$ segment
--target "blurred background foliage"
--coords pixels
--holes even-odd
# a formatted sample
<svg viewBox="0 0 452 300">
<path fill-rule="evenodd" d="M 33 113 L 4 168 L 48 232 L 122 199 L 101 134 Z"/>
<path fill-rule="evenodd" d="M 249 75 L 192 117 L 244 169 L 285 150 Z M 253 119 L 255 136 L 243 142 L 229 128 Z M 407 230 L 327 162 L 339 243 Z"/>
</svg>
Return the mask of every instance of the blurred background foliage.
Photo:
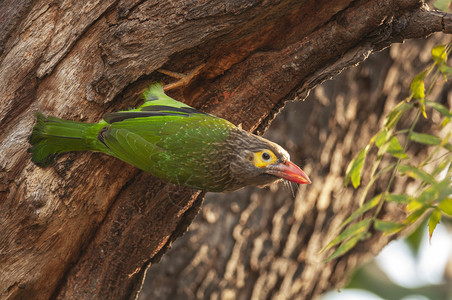
<svg viewBox="0 0 452 300">
<path fill-rule="evenodd" d="M 443 218 L 441 225 L 442 230 L 438 235 L 433 237 L 433 241 L 430 244 L 426 220 L 412 233 L 404 239 L 394 241 L 385 248 L 380 255 L 356 269 L 344 289 L 329 292 L 321 299 L 328 300 L 340 300 L 350 299 L 351 295 L 360 295 L 354 298 L 365 300 L 377 299 L 404 300 L 421 300 L 425 299 L 436 300 L 445 300 L 452 299 L 452 220 L 448 218 Z M 375 298 L 369 294 L 361 295 L 359 289 L 374 294 Z"/>
<path fill-rule="evenodd" d="M 449 105 L 440 103 L 441 99 L 436 100 L 430 96 L 437 90 L 442 90 L 442 85 L 452 78 L 452 68 L 447 65 L 447 59 L 452 47 L 452 43 L 445 45 L 437 45 L 431 49 L 432 63 L 414 77 L 410 85 L 410 95 L 395 105 L 386 116 L 380 129 L 348 165 L 345 178 L 345 186 L 351 182 L 354 188 L 362 190 L 359 200 L 359 206 L 338 228 L 338 233 L 322 251 L 338 246 L 328 258 L 330 260 L 345 254 L 359 242 L 368 239 L 371 235 L 371 229 L 392 235 L 408 228 L 420 220 L 427 218 L 430 239 L 441 218 L 452 217 L 452 143 L 452 128 L 451 124 L 452 110 Z M 406 210 L 407 216 L 402 220 L 384 220 L 378 216 L 385 205 L 391 202 Z M 418 185 L 415 191 L 405 191 L 393 193 L 393 184 L 396 179 L 405 176 Z M 368 191 L 384 176 L 389 177 L 383 191 L 368 201 Z M 422 145 L 424 154 L 415 156 L 413 162 L 410 148 Z M 368 178 L 362 178 L 362 171 L 366 163 L 371 170 Z M 378 148 L 376 157 L 371 160 L 366 157 L 373 148 Z M 427 133 L 417 126 L 422 120 Z M 364 186 L 360 187 L 362 179 L 368 179 Z M 404 120 L 407 125 L 398 127 Z"/>
<path fill-rule="evenodd" d="M 418 216 L 423 221 L 417 224 L 408 236 L 387 246 L 378 257 L 356 269 L 353 273 L 348 283 L 343 291 L 351 290 L 352 291 L 361 290 L 371 293 L 358 296 L 364 299 L 452 299 L 452 219 L 450 215 L 450 209 L 442 210 L 438 205 L 441 201 L 435 203 L 433 195 L 424 199 L 429 202 Z M 432 116 L 443 128 L 450 122 L 451 104 L 450 89 L 441 86 L 452 78 L 451 65 L 447 61 L 447 57 L 450 53 L 451 39 L 443 39 L 447 44 L 443 46 L 437 45 L 432 48 L 432 54 L 433 64 L 416 75 L 410 85 L 411 95 L 407 100 L 414 98 L 420 100 L 418 106 L 423 116 L 428 119 L 424 106 L 425 100 L 443 102 L 441 116 Z M 445 180 L 449 183 L 443 187 L 445 193 L 443 198 L 450 204 L 451 200 L 450 149 L 447 149 L 448 153 L 440 155 L 439 159 L 435 158 L 437 165 L 445 164 L 445 169 L 431 173 L 437 175 L 438 180 Z M 450 12 L 451 0 L 436 0 L 433 4 L 436 9 Z M 350 294 L 344 297 L 338 290 L 338 294 L 332 291 L 322 298 L 326 299 L 349 299 Z M 432 246 L 431 239 L 436 227 L 440 222 L 443 229 Z M 426 76 L 436 67 L 435 77 L 428 87 L 424 82 Z M 407 274 L 402 269 L 409 269 L 413 274 L 398 279 L 392 278 L 390 273 L 395 274 Z M 426 247 L 439 247 L 443 247 L 441 255 L 433 255 L 439 251 L 425 251 Z M 421 260 L 427 260 L 432 267 L 429 271 L 423 270 L 421 266 Z M 403 262 L 398 262 L 394 259 L 388 259 L 388 255 L 393 256 L 401 255 L 406 256 Z M 446 127 L 446 137 L 442 144 L 450 143 L 451 129 Z M 360 185 L 359 170 L 355 171 L 355 188 Z M 355 166 L 351 163 L 347 177 L 353 181 L 350 171 Z M 426 54 L 425 49 L 420 49 L 419 58 Z M 419 187 L 424 188 L 429 185 L 423 181 Z M 399 160 L 408 158 L 403 151 L 402 153 L 406 157 L 398 156 Z M 441 93 L 447 94 L 446 99 L 441 99 Z M 421 172 L 426 163 L 419 166 Z M 410 210 L 410 201 L 405 203 Z M 443 239 L 442 243 L 438 244 L 438 239 Z M 425 278 L 433 274 L 435 278 Z M 430 95 L 434 89 L 438 90 Z M 438 78 L 442 74 L 444 78 Z M 420 277 L 424 277 L 423 281 Z"/>
</svg>

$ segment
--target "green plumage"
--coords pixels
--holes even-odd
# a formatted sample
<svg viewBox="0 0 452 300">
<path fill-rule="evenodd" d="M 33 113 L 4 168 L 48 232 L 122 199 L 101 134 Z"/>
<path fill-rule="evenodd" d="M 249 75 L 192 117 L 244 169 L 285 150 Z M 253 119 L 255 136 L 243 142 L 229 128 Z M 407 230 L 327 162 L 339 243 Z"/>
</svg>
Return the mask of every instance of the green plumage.
<svg viewBox="0 0 452 300">
<path fill-rule="evenodd" d="M 263 168 L 258 168 L 249 161 L 249 153 L 263 149 L 271 149 L 280 158 L 277 162 L 288 160 L 288 153 L 275 144 L 239 129 L 231 123 L 215 116 L 198 111 L 169 97 L 164 93 L 161 85 L 155 84 L 143 93 L 145 103 L 136 109 L 107 114 L 97 123 L 85 123 L 59 119 L 54 117 L 45 117 L 41 114 L 37 113 L 37 122 L 28 141 L 33 145 L 29 150 L 32 154 L 32 161 L 43 167 L 49 165 L 56 154 L 71 151 L 97 151 L 116 157 L 155 176 L 175 184 L 208 191 L 227 191 L 234 190 L 249 184 L 262 185 L 280 179 L 264 172 Z"/>
<path fill-rule="evenodd" d="M 149 173 L 173 183 L 200 189 L 216 190 L 222 187 L 215 187 L 215 177 L 209 174 L 212 164 L 204 159 L 211 151 L 216 151 L 227 138 L 230 130 L 236 126 L 225 120 L 198 111 L 165 95 L 160 85 L 152 85 L 144 94 L 144 103 L 139 108 L 105 115 L 103 120 L 96 124 L 71 121 L 50 117 L 46 118 L 41 114 L 37 113 L 37 123 L 30 137 L 30 142 L 33 146 L 29 150 L 32 154 L 32 161 L 39 165 L 44 167 L 50 164 L 54 155 L 62 152 L 91 150 L 105 153 L 116 157 Z"/>
</svg>

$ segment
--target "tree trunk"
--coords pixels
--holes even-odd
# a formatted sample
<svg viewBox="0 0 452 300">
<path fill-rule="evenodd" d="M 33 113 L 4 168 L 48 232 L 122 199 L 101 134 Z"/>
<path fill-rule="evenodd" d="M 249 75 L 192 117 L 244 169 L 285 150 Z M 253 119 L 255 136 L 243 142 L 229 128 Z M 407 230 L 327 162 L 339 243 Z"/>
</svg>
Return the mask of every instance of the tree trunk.
<svg viewBox="0 0 452 300">
<path fill-rule="evenodd" d="M 15 1 L 0 2 L 0 159 L 0 299 L 127 299 L 135 297 L 148 266 L 158 261 L 176 239 L 184 232 L 197 214 L 203 201 L 203 193 L 169 185 L 118 160 L 98 153 L 73 153 L 62 155 L 53 167 L 41 169 L 30 162 L 27 139 L 34 123 L 34 111 L 69 119 L 97 122 L 104 113 L 139 105 L 142 90 L 153 81 L 168 80 L 155 70 L 162 67 L 175 71 L 186 71 L 204 63 L 200 73 L 188 86 L 170 94 L 197 108 L 225 118 L 245 129 L 262 133 L 287 100 L 303 99 L 314 86 L 342 70 L 365 59 L 370 53 L 407 38 L 422 37 L 436 31 L 451 32 L 450 15 L 431 12 L 415 0 L 359 1 L 272 1 L 257 2 L 249 1 L 170 2 L 146 1 Z M 334 210 L 325 208 L 330 204 L 332 190 L 322 190 L 321 178 L 312 171 L 314 184 L 302 203 L 298 196 L 295 205 L 296 217 L 291 220 L 300 229 L 286 236 L 298 254 L 297 261 L 313 256 L 321 241 L 316 241 L 315 246 L 293 243 L 333 219 Z M 315 152 L 339 140 L 341 134 L 334 131 L 332 136 L 322 132 L 329 120 L 311 120 L 306 127 L 306 139 L 324 137 L 302 149 L 304 158 L 311 157 L 310 171 L 329 163 L 337 185 L 342 164 L 333 165 L 336 154 L 316 157 Z M 360 251 L 329 264 L 331 276 L 309 273 L 298 279 L 304 294 L 313 296 L 337 283 L 340 277 L 369 251 L 363 246 Z M 262 290 L 271 282 L 285 288 L 289 283 L 272 274 L 283 273 L 301 275 L 282 257 L 269 274 L 253 287 Z M 265 207 L 288 202 L 267 196 L 259 201 L 254 195 L 249 202 L 238 202 L 230 207 L 233 212 L 261 210 L 265 214 Z M 238 228 L 231 232 L 237 241 L 255 237 L 254 248 L 267 249 L 265 242 L 282 243 L 264 232 L 242 231 Z M 290 206 L 286 204 L 278 208 L 272 222 L 287 229 L 282 220 Z M 228 295 L 237 291 L 225 281 L 221 281 L 216 292 Z M 236 272 L 233 261 L 226 266 L 225 276 L 245 275 L 243 268 Z M 263 257 L 257 249 L 253 254 L 251 268 L 257 268 Z M 350 213 L 352 204 L 339 202 L 335 208 Z M 234 246 L 232 254 L 240 253 L 240 244 Z M 304 218 L 315 206 L 319 211 Z M 309 116 L 310 107 L 300 113 Z M 230 193 L 221 197 L 237 197 Z M 246 278 L 238 277 L 240 285 Z M 349 116 L 337 122 L 347 122 Z M 308 286 L 303 282 L 311 277 Z M 325 267 L 319 264 L 315 271 Z"/>
</svg>

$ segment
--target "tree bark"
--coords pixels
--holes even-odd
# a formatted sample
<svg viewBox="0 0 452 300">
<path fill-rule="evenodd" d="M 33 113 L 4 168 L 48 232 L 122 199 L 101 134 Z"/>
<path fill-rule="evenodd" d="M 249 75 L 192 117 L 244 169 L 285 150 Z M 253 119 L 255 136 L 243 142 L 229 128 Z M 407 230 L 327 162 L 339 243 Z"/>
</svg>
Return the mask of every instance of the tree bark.
<svg viewBox="0 0 452 300">
<path fill-rule="evenodd" d="M 223 117 L 248 130 L 262 133 L 287 100 L 304 99 L 313 87 L 347 67 L 362 61 L 371 53 L 408 38 L 423 37 L 435 31 L 451 32 L 450 15 L 430 11 L 417 0 L 359 1 L 278 1 L 227 1 L 191 2 L 125 1 L 12 1 L 0 2 L 0 165 L 0 299 L 127 299 L 135 297 L 148 266 L 158 261 L 176 238 L 183 234 L 201 208 L 203 193 L 169 185 L 118 160 L 98 153 L 73 153 L 62 155 L 53 167 L 42 169 L 30 163 L 27 139 L 33 125 L 36 111 L 68 119 L 97 122 L 104 113 L 135 106 L 140 103 L 140 94 L 149 83 L 167 79 L 155 71 L 162 67 L 175 71 L 186 71 L 205 63 L 199 75 L 188 86 L 170 94 L 199 109 Z M 298 214 L 330 204 L 330 190 L 297 205 Z M 318 277 L 303 289 L 308 296 L 337 284 L 338 279 L 322 279 Z M 368 252 L 364 246 L 359 255 L 336 261 L 331 265 L 337 275 L 350 268 Z M 332 212 L 325 210 L 321 214 L 311 215 L 300 223 L 305 228 L 314 228 L 332 219 Z M 312 254 L 312 248 L 300 245 L 297 250 L 301 258 Z M 252 208 L 239 203 L 237 208 L 256 209 L 257 200 L 252 202 Z M 295 271 L 280 263 L 278 272 Z M 230 293 L 227 285 L 221 284 L 221 293 Z M 343 211 L 351 211 L 353 206 L 344 204 Z M 314 150 L 306 147 L 306 158 Z M 268 199 L 262 204 L 271 205 L 273 199 Z M 327 138 L 318 142 L 328 146 Z M 285 208 L 280 208 L 280 215 L 286 214 Z"/>
</svg>

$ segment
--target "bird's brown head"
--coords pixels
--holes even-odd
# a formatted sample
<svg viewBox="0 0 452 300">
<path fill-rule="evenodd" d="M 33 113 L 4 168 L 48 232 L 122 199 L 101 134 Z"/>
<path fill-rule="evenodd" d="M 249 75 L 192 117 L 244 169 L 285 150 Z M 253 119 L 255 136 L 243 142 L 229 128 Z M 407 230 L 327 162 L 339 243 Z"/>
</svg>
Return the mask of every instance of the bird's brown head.
<svg viewBox="0 0 452 300">
<path fill-rule="evenodd" d="M 277 144 L 263 138 L 237 128 L 230 136 L 228 140 L 229 148 L 228 146 L 230 172 L 235 186 L 231 189 L 236 189 L 247 185 L 260 186 L 265 186 L 282 179 L 301 184 L 310 184 L 311 182 L 307 175 L 296 165 L 290 161 L 290 157 L 287 151 Z"/>
</svg>

